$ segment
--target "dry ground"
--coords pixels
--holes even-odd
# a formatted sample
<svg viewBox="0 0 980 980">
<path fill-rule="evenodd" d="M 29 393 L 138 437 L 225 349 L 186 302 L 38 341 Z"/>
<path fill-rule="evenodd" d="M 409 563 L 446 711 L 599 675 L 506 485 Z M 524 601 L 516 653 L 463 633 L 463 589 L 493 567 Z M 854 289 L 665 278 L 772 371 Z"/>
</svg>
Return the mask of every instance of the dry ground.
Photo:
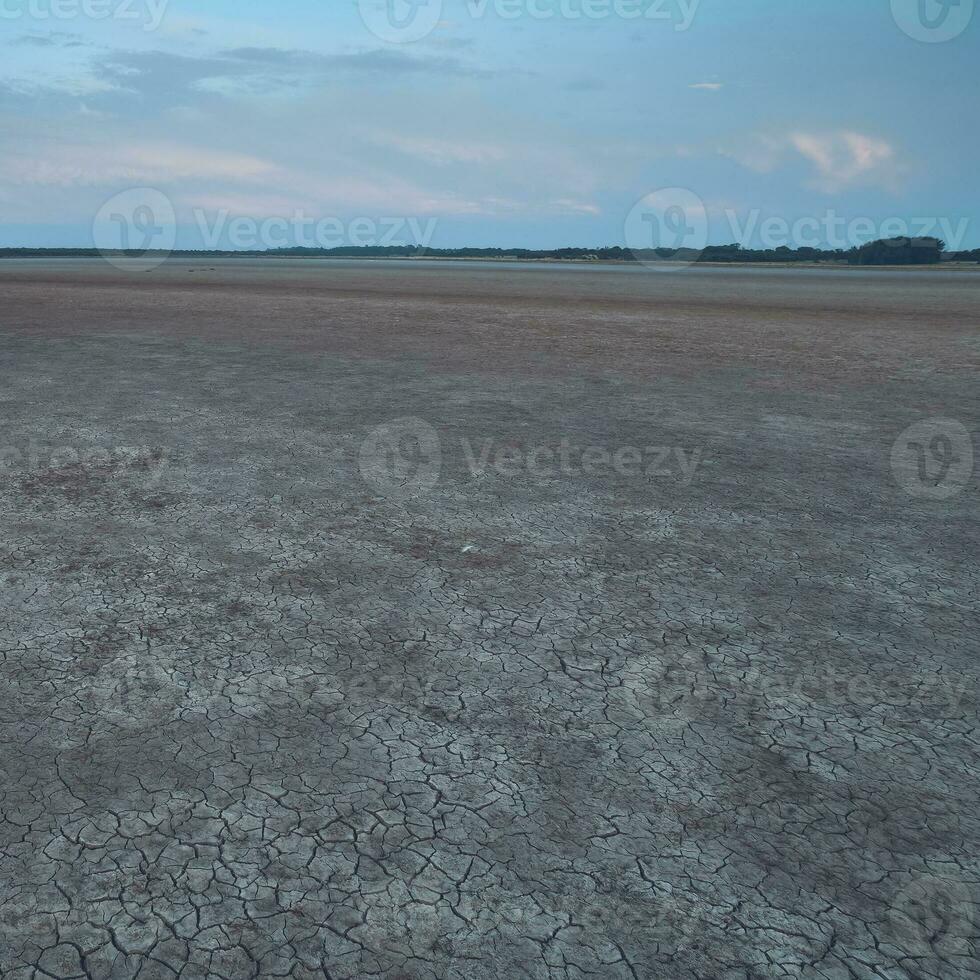
<svg viewBox="0 0 980 980">
<path fill-rule="evenodd" d="M 978 426 L 980 276 L 973 274 L 704 269 L 668 275 L 639 270 L 244 261 L 176 262 L 144 274 L 86 262 L 8 262 L 0 266 L 0 977 L 7 978 L 634 978 L 955 978 L 980 976 L 980 731 L 977 724 L 978 488 L 969 439 Z"/>
</svg>

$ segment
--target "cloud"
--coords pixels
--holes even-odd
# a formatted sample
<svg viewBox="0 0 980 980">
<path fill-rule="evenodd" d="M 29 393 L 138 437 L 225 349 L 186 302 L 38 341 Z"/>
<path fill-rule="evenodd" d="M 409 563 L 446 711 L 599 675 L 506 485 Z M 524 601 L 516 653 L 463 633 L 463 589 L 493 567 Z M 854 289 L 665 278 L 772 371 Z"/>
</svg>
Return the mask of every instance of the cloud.
<svg viewBox="0 0 980 980">
<path fill-rule="evenodd" d="M 92 67 L 96 78 L 115 90 L 169 101 L 180 100 L 191 90 L 198 89 L 201 82 L 210 79 L 240 76 L 248 73 L 246 67 L 215 57 L 196 57 L 160 51 L 131 52 L 117 51 L 96 62 Z"/>
<path fill-rule="evenodd" d="M 689 88 L 697 90 L 714 91 L 720 90 L 724 87 L 724 83 L 716 82 L 702 82 L 689 85 Z"/>
<path fill-rule="evenodd" d="M 94 141 L 37 131 L 0 157 L 0 186 L 18 189 L 12 208 L 4 208 L 9 221 L 15 213 L 32 220 L 69 213 L 86 221 L 112 193 L 136 186 L 152 186 L 165 192 L 173 201 L 180 215 L 189 216 L 196 207 L 212 211 L 227 209 L 234 214 L 257 218 L 292 215 L 297 209 L 314 218 L 357 215 L 480 216 L 537 212 L 590 213 L 589 207 L 572 200 L 537 206 L 525 199 L 486 195 L 477 187 L 449 186 L 430 171 L 412 175 L 404 165 L 392 165 L 391 150 L 397 137 L 371 155 L 367 143 L 361 144 L 363 152 L 315 160 L 280 154 L 280 159 L 267 159 L 245 152 L 221 151 L 200 143 L 140 139 L 120 132 L 117 139 Z M 455 158 L 467 173 L 479 161 L 489 166 L 500 155 L 492 146 L 467 151 L 465 142 L 423 141 L 405 146 L 416 153 Z"/>
<path fill-rule="evenodd" d="M 593 216 L 601 214 L 601 208 L 596 204 L 568 199 L 560 199 L 550 203 L 550 209 L 557 213 L 575 215 L 587 215 Z"/>
<path fill-rule="evenodd" d="M 68 32 L 53 31 L 46 34 L 23 34 L 13 39 L 10 43 L 17 46 L 68 48 L 88 47 L 90 43 L 86 41 L 79 35 Z"/>
<path fill-rule="evenodd" d="M 116 51 L 94 64 L 94 72 L 99 79 L 116 89 L 170 100 L 188 93 L 228 93 L 236 89 L 264 91 L 276 85 L 292 87 L 304 81 L 314 82 L 344 74 L 356 74 L 384 79 L 423 74 L 462 77 L 483 77 L 489 73 L 463 64 L 455 57 L 410 55 L 401 51 L 379 49 L 353 53 L 325 54 L 312 51 L 271 47 L 242 47 L 207 56 L 192 56 L 161 51 Z"/>
<path fill-rule="evenodd" d="M 457 141 L 435 138 L 408 136 L 392 133 L 380 136 L 377 141 L 382 145 L 390 146 L 402 153 L 435 165 L 462 164 L 484 164 L 501 162 L 511 155 L 506 148 L 500 145 L 466 139 Z"/>
<path fill-rule="evenodd" d="M 820 135 L 803 132 L 792 133 L 789 138 L 790 145 L 816 168 L 817 176 L 813 183 L 818 189 L 834 192 L 882 175 L 893 164 L 895 156 L 894 148 L 887 141 L 851 131 Z"/>
<path fill-rule="evenodd" d="M 338 71 L 350 71 L 396 75 L 421 73 L 483 77 L 489 73 L 466 66 L 456 58 L 443 56 L 414 56 L 402 51 L 379 49 L 355 53 L 325 54 L 312 51 L 269 47 L 251 47 L 234 49 L 223 52 L 222 57 L 250 67 L 254 70 L 271 68 L 297 73 L 327 74 Z"/>
<path fill-rule="evenodd" d="M 301 212 L 313 218 L 400 215 L 479 221 L 529 222 L 539 230 L 558 220 L 587 220 L 608 212 L 602 173 L 618 155 L 618 142 L 584 139 L 576 122 L 555 118 L 530 102 L 515 71 L 500 74 L 499 84 L 520 90 L 516 106 L 500 103 L 497 85 L 460 84 L 488 75 L 467 52 L 414 46 L 410 51 L 342 48 L 326 53 L 284 45 L 228 43 L 227 47 L 155 47 L 150 50 L 96 48 L 71 66 L 72 92 L 49 73 L 32 77 L 36 91 L 0 90 L 0 189 L 10 189 L 13 205 L 4 207 L 6 220 L 87 226 L 100 206 L 116 192 L 141 185 L 157 188 L 172 199 L 182 222 L 197 208 L 262 219 Z"/>
<path fill-rule="evenodd" d="M 273 164 L 247 154 L 229 153 L 165 142 L 148 142 L 110 146 L 72 143 L 47 144 L 39 154 L 21 151 L 8 152 L 0 163 L 0 177 L 23 185 L 70 186 L 96 186 L 124 182 L 135 184 L 179 181 L 188 179 L 257 180 L 272 176 L 277 168 Z"/>
<path fill-rule="evenodd" d="M 722 153 L 733 158 L 748 169 L 761 174 L 771 173 L 795 160 L 804 160 L 813 169 L 806 185 L 824 192 L 835 193 L 865 184 L 895 186 L 902 171 L 895 147 L 884 139 L 850 130 L 814 132 L 800 130 L 781 135 L 762 134 L 734 149 L 722 149 Z"/>
</svg>

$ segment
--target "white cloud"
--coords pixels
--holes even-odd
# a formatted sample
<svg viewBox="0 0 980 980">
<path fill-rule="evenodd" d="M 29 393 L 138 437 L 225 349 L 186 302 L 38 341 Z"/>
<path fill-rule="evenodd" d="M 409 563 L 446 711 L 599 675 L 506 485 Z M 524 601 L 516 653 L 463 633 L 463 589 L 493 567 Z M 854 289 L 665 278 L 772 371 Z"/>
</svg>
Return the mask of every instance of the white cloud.
<svg viewBox="0 0 980 980">
<path fill-rule="evenodd" d="M 716 82 L 700 82 L 689 85 L 689 88 L 697 90 L 714 91 L 720 90 L 724 87 L 724 83 Z"/>
<path fill-rule="evenodd" d="M 408 155 L 439 165 L 461 163 L 493 163 L 502 161 L 511 155 L 503 146 L 466 140 L 453 141 L 442 139 L 387 134 L 379 139 L 380 143 L 390 146 Z"/>
<path fill-rule="evenodd" d="M 885 176 L 895 158 L 895 149 L 887 141 L 851 131 L 820 135 L 803 132 L 792 133 L 788 141 L 796 151 L 814 165 L 817 171 L 817 176 L 813 183 L 819 189 L 834 193 L 870 178 Z"/>
<path fill-rule="evenodd" d="M 601 209 L 595 204 L 568 199 L 560 199 L 551 203 L 551 209 L 558 213 L 576 215 L 600 215 Z"/>
<path fill-rule="evenodd" d="M 92 145 L 46 142 L 34 153 L 19 151 L 8 152 L 0 165 L 0 173 L 6 180 L 29 185 L 86 186 L 108 185 L 121 181 L 140 183 L 170 182 L 191 179 L 255 180 L 271 176 L 276 169 L 275 164 L 244 154 L 229 153 L 171 143 L 152 143 Z"/>
<path fill-rule="evenodd" d="M 895 147 L 884 139 L 850 130 L 816 132 L 799 130 L 783 135 L 761 134 L 734 149 L 726 148 L 720 151 L 753 172 L 763 174 L 771 173 L 794 159 L 803 158 L 815 171 L 805 183 L 826 193 L 836 193 L 857 186 L 870 183 L 894 187 L 901 172 Z"/>
</svg>

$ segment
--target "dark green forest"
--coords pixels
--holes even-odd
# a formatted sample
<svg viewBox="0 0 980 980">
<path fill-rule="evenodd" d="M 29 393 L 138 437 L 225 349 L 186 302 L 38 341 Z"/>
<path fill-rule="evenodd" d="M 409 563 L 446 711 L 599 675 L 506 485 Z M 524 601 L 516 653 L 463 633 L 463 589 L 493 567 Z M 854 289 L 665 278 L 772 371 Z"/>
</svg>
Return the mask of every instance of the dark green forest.
<svg viewBox="0 0 980 980">
<path fill-rule="evenodd" d="M 980 249 L 948 253 L 944 242 L 935 238 L 904 238 L 878 240 L 850 249 L 791 248 L 784 246 L 773 249 L 752 249 L 735 244 L 706 247 L 702 250 L 676 249 L 633 250 L 618 246 L 594 248 L 565 248 L 546 250 L 515 248 L 468 248 L 446 249 L 417 246 L 344 246 L 326 249 L 301 247 L 251 251 L 203 250 L 176 250 L 169 254 L 184 258 L 271 257 L 347 258 L 415 258 L 543 261 L 744 263 L 830 263 L 857 266 L 921 266 L 953 261 L 980 263 Z M 0 248 L 0 258 L 59 257 L 97 257 L 101 255 L 136 257 L 157 254 L 153 252 L 120 251 L 106 252 L 88 248 Z"/>
</svg>

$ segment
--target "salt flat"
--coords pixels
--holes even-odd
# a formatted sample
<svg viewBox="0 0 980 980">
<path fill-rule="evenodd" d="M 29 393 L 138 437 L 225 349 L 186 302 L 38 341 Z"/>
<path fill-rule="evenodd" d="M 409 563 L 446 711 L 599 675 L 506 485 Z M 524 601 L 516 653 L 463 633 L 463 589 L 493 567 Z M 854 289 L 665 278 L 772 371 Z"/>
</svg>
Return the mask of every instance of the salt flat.
<svg viewBox="0 0 980 980">
<path fill-rule="evenodd" d="M 9 261 L 0 265 L 0 670 L 0 936 L 0 977 L 582 978 L 977 977 L 980 918 L 980 738 L 977 721 L 978 487 L 972 441 L 980 416 L 980 276 L 968 273 L 702 268 L 667 275 L 640 268 L 196 259 L 141 272 L 86 261 Z"/>
</svg>

